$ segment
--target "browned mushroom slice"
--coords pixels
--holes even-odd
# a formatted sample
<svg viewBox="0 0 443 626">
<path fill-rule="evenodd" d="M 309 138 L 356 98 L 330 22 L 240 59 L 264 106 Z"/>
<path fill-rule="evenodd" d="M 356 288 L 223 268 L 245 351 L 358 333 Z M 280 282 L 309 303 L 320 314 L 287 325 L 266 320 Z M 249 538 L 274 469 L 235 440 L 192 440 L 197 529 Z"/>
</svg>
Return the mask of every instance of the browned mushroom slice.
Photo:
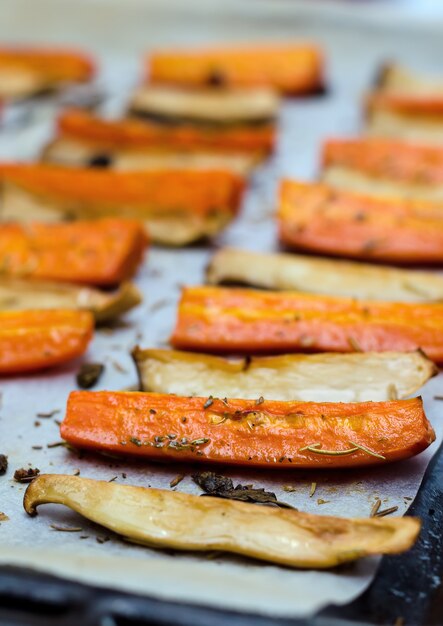
<svg viewBox="0 0 443 626">
<path fill-rule="evenodd" d="M 309 568 L 328 568 L 369 555 L 398 553 L 409 549 L 416 540 L 421 524 L 416 518 L 385 518 L 351 519 L 312 515 L 291 510 L 210 497 L 203 497 L 176 492 L 124 485 L 65 475 L 41 475 L 31 482 L 24 496 L 24 506 L 27 514 L 34 515 L 38 506 L 45 503 L 63 504 L 96 523 L 100 524 L 135 543 L 163 548 L 204 551 L 217 550 L 234 553 L 292 567 Z"/>
<path fill-rule="evenodd" d="M 416 271 L 324 258 L 317 258 L 295 254 L 260 253 L 244 250 L 225 248 L 216 252 L 212 258 L 207 271 L 207 281 L 211 284 L 233 283 L 275 290 L 293 290 L 312 293 L 369 299 L 405 302 L 443 301 L 443 277 L 433 272 Z"/>
<path fill-rule="evenodd" d="M 155 169 L 213 169 L 232 170 L 242 175 L 248 175 L 257 163 L 258 159 L 257 155 L 231 151 L 205 151 L 204 149 L 182 150 L 171 148 L 166 148 L 162 150 L 157 147 L 138 149 L 125 149 L 108 147 L 104 150 L 101 146 L 90 142 L 84 142 L 79 139 L 60 137 L 48 144 L 42 154 L 42 160 L 46 162 L 52 162 L 74 167 L 85 167 L 89 166 L 110 167 L 120 170 Z"/>
<path fill-rule="evenodd" d="M 270 400 L 288 400 L 341 402 L 380 401 L 406 397 L 418 390 L 431 377 L 437 373 L 435 365 L 420 352 L 400 353 L 395 352 L 339 354 L 328 353 L 315 355 L 295 354 L 272 357 L 256 357 L 233 360 L 208 355 L 170 350 L 136 348 L 132 353 L 138 372 L 142 391 L 174 394 L 184 396 L 200 396 L 258 398 L 263 397 Z"/>
<path fill-rule="evenodd" d="M 275 92 L 269 89 L 233 89 L 207 88 L 195 90 L 190 90 L 167 86 L 146 86 L 139 88 L 134 94 L 130 104 L 130 112 L 135 115 L 162 123 L 195 123 L 219 126 L 244 125 L 252 125 L 257 126 L 270 123 L 276 118 L 279 104 L 279 99 Z"/>
<path fill-rule="evenodd" d="M 142 299 L 140 292 L 133 283 L 124 283 L 115 291 L 107 292 L 89 287 L 57 282 L 0 277 L 0 310 L 53 309 L 85 309 L 91 311 L 98 322 L 108 321 L 114 319 L 138 305 Z"/>
</svg>

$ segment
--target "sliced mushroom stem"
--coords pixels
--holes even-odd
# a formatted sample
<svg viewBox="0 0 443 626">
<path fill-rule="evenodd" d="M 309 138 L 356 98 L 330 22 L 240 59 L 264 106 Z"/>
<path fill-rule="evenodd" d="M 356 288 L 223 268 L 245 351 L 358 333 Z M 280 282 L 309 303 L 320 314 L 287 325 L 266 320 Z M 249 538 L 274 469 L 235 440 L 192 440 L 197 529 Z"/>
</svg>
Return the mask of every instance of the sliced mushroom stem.
<svg viewBox="0 0 443 626">
<path fill-rule="evenodd" d="M 65 475 L 41 475 L 28 486 L 24 499 L 24 508 L 29 515 L 35 515 L 39 505 L 47 503 L 63 504 L 92 521 L 101 525 L 138 544 L 163 548 L 199 551 L 225 551 L 292 567 L 307 568 L 328 568 L 369 555 L 398 553 L 407 550 L 416 540 L 420 527 L 419 520 L 412 518 L 351 519 L 312 515 L 292 510 L 269 507 L 210 497 L 203 498 L 183 493 L 118 484 Z"/>
<path fill-rule="evenodd" d="M 274 357 L 260 357 L 229 359 L 197 353 L 169 350 L 135 348 L 132 353 L 139 374 L 140 390 L 188 396 L 200 396 L 256 398 L 262 397 L 274 400 L 287 400 L 349 402 L 368 400 L 381 401 L 407 397 L 417 391 L 431 377 L 438 373 L 436 366 L 420 351 L 407 353 L 395 352 L 341 354 L 337 353 L 309 354 L 290 354 Z"/>
<path fill-rule="evenodd" d="M 225 247 L 214 254 L 207 270 L 207 281 L 211 284 L 238 284 L 285 291 L 295 290 L 310 293 L 387 301 L 414 302 L 439 301 L 443 300 L 443 277 L 434 272 L 410 270 L 341 260 L 292 254 L 263 253 Z"/>
<path fill-rule="evenodd" d="M 108 292 L 91 287 L 61 282 L 18 278 L 0 277 L 0 310 L 16 311 L 32 309 L 55 309 L 68 308 L 91 311 L 97 322 L 105 322 L 116 318 L 138 305 L 142 300 L 141 293 L 133 283 L 128 282 L 122 283 L 118 289 Z"/>
</svg>

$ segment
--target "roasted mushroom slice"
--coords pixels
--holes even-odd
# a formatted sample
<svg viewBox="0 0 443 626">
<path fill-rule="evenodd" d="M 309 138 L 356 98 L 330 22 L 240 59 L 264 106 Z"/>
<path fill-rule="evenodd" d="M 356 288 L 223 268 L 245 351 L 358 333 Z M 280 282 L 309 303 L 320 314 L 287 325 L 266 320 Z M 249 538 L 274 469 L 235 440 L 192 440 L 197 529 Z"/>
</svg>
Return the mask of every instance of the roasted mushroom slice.
<svg viewBox="0 0 443 626">
<path fill-rule="evenodd" d="M 417 73 L 400 65 L 393 63 L 388 63 L 383 66 L 374 89 L 366 99 L 366 128 L 368 133 L 372 135 L 403 139 L 438 145 L 443 143 L 443 78 L 435 78 Z"/>
<path fill-rule="evenodd" d="M 119 170 L 135 170 L 180 169 L 203 170 L 214 169 L 231 170 L 241 175 L 247 176 L 257 163 L 257 158 L 252 155 L 226 151 L 212 152 L 197 149 L 193 150 L 161 149 L 157 147 L 141 149 L 120 149 L 116 146 L 103 149 L 100 145 L 75 139 L 61 137 L 51 142 L 45 149 L 42 155 L 42 160 L 72 167 L 107 167 Z"/>
<path fill-rule="evenodd" d="M 434 364 L 419 351 L 408 353 L 398 353 L 394 352 L 341 354 L 328 353 L 316 355 L 291 354 L 274 357 L 260 357 L 229 359 L 195 353 L 170 350 L 136 348 L 132 353 L 138 372 L 141 390 L 160 393 L 167 393 L 188 396 L 239 397 L 256 399 L 260 397 L 276 400 L 328 401 L 337 402 L 380 401 L 406 397 L 414 393 L 439 371 Z"/>
<path fill-rule="evenodd" d="M 37 308 L 41 310 L 50 309 L 84 309 L 92 312 L 97 323 L 109 321 L 118 317 L 138 305 L 142 300 L 141 293 L 133 283 L 123 283 L 114 291 L 108 292 L 85 286 L 79 286 L 68 283 L 15 278 L 8 278 L 0 276 L 0 310 L 16 311 L 33 309 Z"/>
<path fill-rule="evenodd" d="M 92 78 L 94 71 L 94 64 L 90 57 L 80 52 L 61 48 L 59 49 L 29 48 L 17 46 L 12 47 L 2 46 L 0 50 L 0 99 L 18 99 L 32 96 L 49 91 L 70 83 L 84 82 Z"/>
<path fill-rule="evenodd" d="M 415 541 L 420 529 L 420 521 L 414 518 L 351 519 L 312 515 L 296 511 L 210 497 L 205 498 L 178 492 L 124 485 L 64 475 L 41 475 L 33 480 L 27 489 L 24 498 L 24 507 L 28 514 L 35 515 L 38 506 L 47 503 L 63 504 L 92 521 L 101 525 L 135 543 L 153 547 L 200 551 L 220 550 L 292 567 L 307 568 L 327 568 L 370 555 L 399 553 L 409 549 Z"/>
<path fill-rule="evenodd" d="M 268 89 L 233 89 L 208 88 L 196 90 L 190 90 L 167 86 L 146 85 L 139 88 L 135 93 L 130 103 L 130 114 L 159 123 L 176 125 L 185 124 L 193 124 L 214 127 L 250 126 L 257 127 L 273 124 L 278 112 L 279 101 L 276 93 Z"/>
<path fill-rule="evenodd" d="M 216 252 L 212 258 L 207 270 L 207 282 L 211 284 L 238 284 L 274 290 L 294 290 L 329 295 L 346 296 L 361 299 L 370 299 L 391 301 L 414 302 L 439 301 L 443 300 L 443 277 L 433 272 L 415 271 L 375 265 L 292 254 L 266 253 L 230 248 L 224 248 Z"/>
<path fill-rule="evenodd" d="M 410 95 L 425 96 L 441 95 L 443 98 L 443 77 L 434 77 L 424 74 L 395 62 L 388 61 L 382 64 L 378 71 L 374 87 L 374 91 L 386 93 L 392 93 Z"/>
</svg>

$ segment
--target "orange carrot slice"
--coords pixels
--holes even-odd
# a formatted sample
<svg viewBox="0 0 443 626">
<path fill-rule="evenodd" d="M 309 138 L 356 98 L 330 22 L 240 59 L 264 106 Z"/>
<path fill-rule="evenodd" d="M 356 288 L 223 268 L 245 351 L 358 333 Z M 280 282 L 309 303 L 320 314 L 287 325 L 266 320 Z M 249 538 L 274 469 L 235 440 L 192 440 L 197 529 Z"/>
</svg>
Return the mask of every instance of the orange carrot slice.
<svg viewBox="0 0 443 626">
<path fill-rule="evenodd" d="M 147 73 L 152 83 L 167 83 L 192 86 L 203 85 L 241 86 L 249 87 L 256 86 L 271 86 L 283 93 L 299 94 L 317 92 L 323 85 L 323 60 L 320 50 L 314 45 L 307 44 L 303 45 L 263 45 L 248 47 L 213 48 L 189 50 L 174 50 L 154 51 L 147 60 Z"/>
<path fill-rule="evenodd" d="M 223 128 L 201 128 L 192 124 L 181 124 L 177 126 L 162 125 L 147 121 L 128 120 L 108 120 L 96 117 L 87 112 L 78 110 L 68 110 L 61 115 L 58 121 L 58 136 L 74 139 L 97 146 L 104 150 L 129 150 L 140 151 L 149 149 L 166 150 L 188 150 L 192 151 L 206 149 L 221 151 L 233 151 L 265 153 L 271 152 L 274 146 L 275 129 L 272 124 L 264 125 L 257 128 L 245 126 Z"/>
<path fill-rule="evenodd" d="M 94 285 L 115 285 L 130 277 L 135 271 L 142 258 L 147 242 L 145 231 L 139 222 L 120 219 L 105 219 L 91 222 L 56 223 L 52 224 L 34 223 L 26 226 L 10 223 L 0 224 L 0 275 L 38 278 Z"/>
<path fill-rule="evenodd" d="M 408 93 L 404 94 L 398 93 L 378 93 L 376 92 L 369 95 L 366 100 L 366 105 L 369 111 L 380 109 L 394 111 L 401 114 L 408 114 L 420 116 L 438 116 L 443 114 L 443 95 L 415 94 Z"/>
<path fill-rule="evenodd" d="M 85 351 L 93 333 L 93 316 L 87 311 L 59 310 L 0 311 L 0 375 L 18 374 L 36 371 L 60 364 L 82 355 Z"/>
<path fill-rule="evenodd" d="M 285 180 L 281 185 L 278 217 L 281 240 L 290 247 L 346 257 L 410 264 L 419 263 L 443 263 L 443 209 L 433 203 L 387 198 L 375 198 L 351 192 L 336 190 L 325 185 Z"/>
<path fill-rule="evenodd" d="M 356 301 L 350 298 L 343 298 L 311 295 L 295 292 L 261 292 L 252 290 L 209 287 L 189 287 L 184 289 L 178 311 L 178 318 L 171 342 L 175 348 L 209 352 L 232 353 L 278 353 L 304 351 L 323 352 L 384 351 L 388 350 L 405 351 L 421 348 L 433 361 L 443 362 L 443 303 L 420 304 L 367 301 Z"/>
<path fill-rule="evenodd" d="M 2 164 L 0 168 L 0 179 L 18 186 L 49 201 L 63 204 L 68 207 L 73 205 L 101 209 L 120 209 L 126 215 L 137 209 L 180 212 L 202 215 L 208 215 L 218 208 L 233 213 L 238 209 L 244 184 L 243 178 L 229 171 L 158 170 L 135 172 L 74 168 L 42 164 Z"/>
<path fill-rule="evenodd" d="M 394 181 L 425 184 L 441 184 L 443 180 L 443 148 L 414 144 L 392 139 L 373 138 L 361 139 L 330 139 L 323 145 L 323 167 L 330 167 L 337 166 L 361 172 L 377 178 L 386 178 Z"/>
<path fill-rule="evenodd" d="M 10 47 L 2 46 L 0 49 L 0 70 L 3 68 L 12 69 L 16 68 L 20 69 L 24 69 L 42 76 L 50 82 L 69 81 L 79 82 L 89 80 L 95 74 L 95 65 L 91 57 L 79 51 L 60 48 L 61 49 L 54 48 Z"/>
<path fill-rule="evenodd" d="M 407 458 L 424 450 L 436 437 L 425 415 L 421 398 L 384 402 L 344 403 L 284 402 L 263 400 L 223 399 L 179 396 L 153 393 L 109 392 L 72 392 L 69 397 L 66 415 L 61 426 L 61 436 L 73 445 L 99 451 L 137 455 L 148 459 L 214 462 L 255 467 L 332 468 L 379 464 Z"/>
</svg>

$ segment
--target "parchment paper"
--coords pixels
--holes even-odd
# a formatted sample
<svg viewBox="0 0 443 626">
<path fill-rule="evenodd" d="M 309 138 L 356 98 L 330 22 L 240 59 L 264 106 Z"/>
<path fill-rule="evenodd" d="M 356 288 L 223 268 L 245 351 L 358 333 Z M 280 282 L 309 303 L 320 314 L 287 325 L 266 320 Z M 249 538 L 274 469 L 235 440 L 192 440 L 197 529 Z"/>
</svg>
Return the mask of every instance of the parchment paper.
<svg viewBox="0 0 443 626">
<path fill-rule="evenodd" d="M 6 477 L 0 477 L 0 508 L 10 519 L 0 523 L 0 563 L 24 564 L 74 579 L 178 600 L 275 615 L 300 616 L 312 614 L 330 602 L 343 605 L 365 590 L 376 570 L 378 559 L 370 559 L 330 572 L 294 571 L 219 554 L 210 560 L 200 555 L 156 551 L 124 543 L 115 536 L 62 507 L 45 505 L 36 519 L 27 518 L 21 504 L 25 487 L 12 481 L 14 469 L 35 465 L 43 472 L 73 473 L 79 468 L 83 476 L 131 484 L 167 488 L 176 474 L 188 474 L 175 489 L 198 494 L 187 466 L 121 462 L 113 459 L 86 454 L 81 458 L 61 447 L 46 447 L 60 440 L 57 421 L 62 419 L 68 393 L 75 388 L 75 375 L 80 364 L 80 360 L 45 374 L 1 380 L 0 452 L 8 455 L 10 468 Z M 318 149 L 324 136 L 354 134 L 359 128 L 359 103 L 363 89 L 369 83 L 378 61 L 388 56 L 417 61 L 431 70 L 436 62 L 436 40 L 421 38 L 412 52 L 409 41 L 396 33 L 326 25 L 315 17 L 300 24 L 255 20 L 245 22 L 226 15 L 216 22 L 207 15 L 187 21 L 186 29 L 177 17 L 169 29 L 164 28 L 165 16 L 158 23 L 139 22 L 135 13 L 124 29 L 118 42 L 102 32 L 93 40 L 88 26 L 83 33 L 75 31 L 75 23 L 63 22 L 66 32 L 55 37 L 53 30 L 38 31 L 43 40 L 73 41 L 97 49 L 104 63 L 99 85 L 108 95 L 103 109 L 115 114 L 122 105 L 128 88 L 137 81 L 136 51 L 154 44 L 212 40 L 315 37 L 326 46 L 331 90 L 327 97 L 285 102 L 281 115 L 279 144 L 275 157 L 255 173 L 240 218 L 217 240 L 216 245 L 232 245 L 261 250 L 276 249 L 275 228 L 272 219 L 277 181 L 282 176 L 310 178 L 316 174 Z M 437 433 L 437 442 L 421 455 L 409 461 L 375 469 L 334 472 L 269 471 L 251 472 L 240 470 L 223 472 L 239 481 L 271 489 L 277 496 L 302 510 L 322 514 L 349 516 L 368 516 L 374 500 L 381 497 L 384 507 L 397 505 L 402 515 L 415 495 L 427 465 L 443 434 L 440 416 L 443 404 L 432 398 L 442 392 L 442 375 L 430 381 L 423 392 L 427 413 Z M 173 326 L 180 284 L 200 284 L 211 253 L 210 247 L 194 247 L 187 250 L 151 249 L 135 280 L 144 293 L 145 303 L 126 317 L 122 326 L 111 333 L 99 330 L 84 360 L 103 361 L 107 367 L 97 389 L 121 389 L 136 384 L 135 370 L 128 353 L 133 346 L 165 346 Z M 0 132 L 0 158 L 32 158 L 50 133 L 57 99 L 16 106 L 7 112 L 4 128 Z M 63 533 L 50 528 L 50 524 L 81 526 L 80 533 Z M 60 410 L 51 418 L 37 418 L 36 413 Z M 22 21 L 19 32 L 29 37 L 30 25 Z M 314 497 L 309 497 L 312 482 L 318 483 Z M 282 488 L 289 485 L 295 489 L 289 492 Z"/>
</svg>

